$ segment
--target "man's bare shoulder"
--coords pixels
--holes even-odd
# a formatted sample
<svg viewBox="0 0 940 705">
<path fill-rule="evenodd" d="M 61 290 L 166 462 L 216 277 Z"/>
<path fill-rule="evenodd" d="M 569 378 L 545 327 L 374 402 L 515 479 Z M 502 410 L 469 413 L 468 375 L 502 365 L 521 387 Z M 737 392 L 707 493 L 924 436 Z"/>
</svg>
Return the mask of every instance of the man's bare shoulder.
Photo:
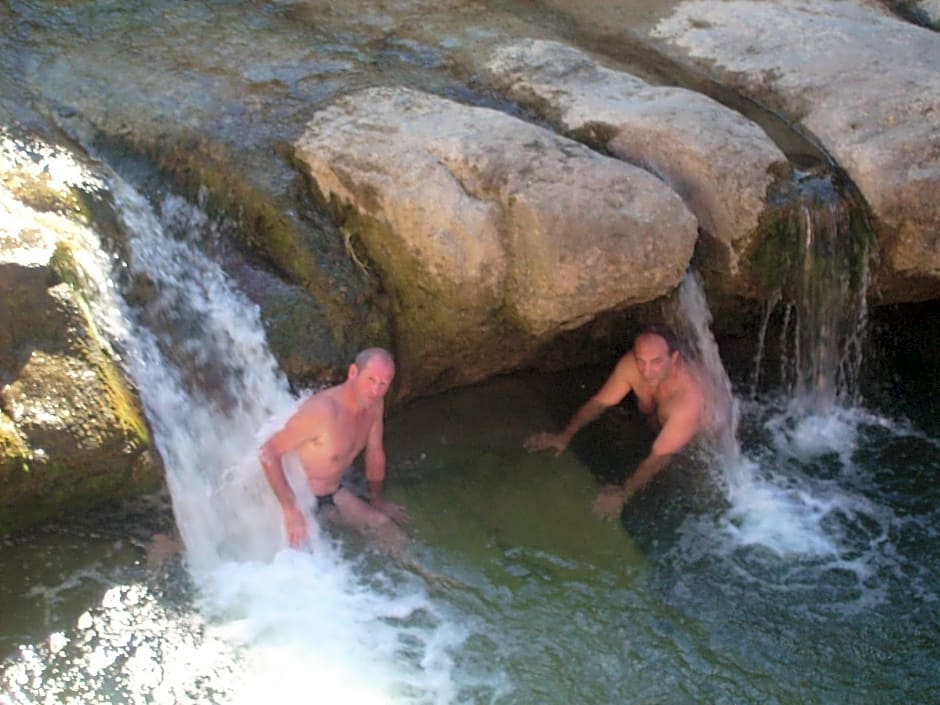
<svg viewBox="0 0 940 705">
<path fill-rule="evenodd" d="M 696 366 L 685 363 L 683 367 L 682 379 L 677 400 L 679 404 L 688 414 L 700 418 L 708 403 L 705 380 L 702 370 Z"/>
<path fill-rule="evenodd" d="M 335 392 L 336 388 L 335 386 L 315 392 L 308 397 L 299 405 L 295 414 L 296 417 L 304 418 L 328 416 L 335 416 L 339 407 Z"/>
<path fill-rule="evenodd" d="M 638 366 L 635 355 L 632 349 L 626 352 L 618 361 L 614 370 L 614 374 L 620 377 L 626 378 L 632 382 L 638 379 L 640 375 Z"/>
</svg>

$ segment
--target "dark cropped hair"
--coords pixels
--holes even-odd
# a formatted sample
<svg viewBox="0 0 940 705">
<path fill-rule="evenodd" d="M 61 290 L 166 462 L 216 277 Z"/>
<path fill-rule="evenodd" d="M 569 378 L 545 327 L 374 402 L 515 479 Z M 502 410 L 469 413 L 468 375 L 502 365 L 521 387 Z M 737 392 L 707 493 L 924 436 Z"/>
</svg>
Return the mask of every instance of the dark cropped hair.
<svg viewBox="0 0 940 705">
<path fill-rule="evenodd" d="M 662 324 L 649 324 L 644 326 L 636 336 L 635 340 L 644 335 L 655 335 L 664 339 L 667 344 L 667 349 L 670 354 L 678 350 L 682 353 L 683 347 L 674 331 L 669 326 Z"/>
</svg>

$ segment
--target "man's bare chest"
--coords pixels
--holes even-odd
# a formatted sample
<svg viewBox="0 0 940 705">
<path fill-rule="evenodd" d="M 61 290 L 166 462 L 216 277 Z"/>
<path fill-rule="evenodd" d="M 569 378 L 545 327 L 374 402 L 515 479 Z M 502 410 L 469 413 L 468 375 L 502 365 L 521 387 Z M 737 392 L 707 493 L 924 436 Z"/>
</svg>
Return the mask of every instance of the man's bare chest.
<svg viewBox="0 0 940 705">
<path fill-rule="evenodd" d="M 309 467 L 312 465 L 346 469 L 366 445 L 370 426 L 369 419 L 355 417 L 351 415 L 342 415 L 331 428 L 313 437 L 298 448 L 298 455 L 305 466 Z"/>
</svg>

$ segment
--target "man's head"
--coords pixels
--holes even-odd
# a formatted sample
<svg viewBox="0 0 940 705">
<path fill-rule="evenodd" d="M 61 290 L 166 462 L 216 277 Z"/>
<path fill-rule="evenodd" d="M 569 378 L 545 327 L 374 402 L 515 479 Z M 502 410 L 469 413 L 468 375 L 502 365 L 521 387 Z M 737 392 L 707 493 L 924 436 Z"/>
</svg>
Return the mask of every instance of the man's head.
<svg viewBox="0 0 940 705">
<path fill-rule="evenodd" d="M 395 374 L 395 364 L 392 355 L 386 350 L 382 348 L 370 348 L 360 352 L 349 367 L 348 380 L 352 384 L 357 396 L 364 405 L 370 405 L 382 399 L 387 392 Z"/>
<path fill-rule="evenodd" d="M 651 386 L 656 387 L 669 376 L 680 357 L 677 338 L 669 327 L 661 325 L 650 325 L 643 328 L 636 337 L 633 349 L 634 354 L 640 374 Z"/>
</svg>

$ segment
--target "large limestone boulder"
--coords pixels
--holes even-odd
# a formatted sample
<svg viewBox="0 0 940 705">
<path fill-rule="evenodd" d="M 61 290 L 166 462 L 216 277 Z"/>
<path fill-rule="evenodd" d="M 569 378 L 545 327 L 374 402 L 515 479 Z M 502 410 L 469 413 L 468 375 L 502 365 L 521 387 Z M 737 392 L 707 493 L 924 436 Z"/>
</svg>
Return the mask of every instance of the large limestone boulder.
<svg viewBox="0 0 940 705">
<path fill-rule="evenodd" d="M 901 20 L 870 4 L 813 0 L 744 1 L 688 0 L 657 25 L 652 34 L 709 70 L 716 77 L 769 104 L 795 120 L 819 140 L 859 188 L 874 213 L 881 254 L 879 287 L 885 301 L 913 301 L 940 296 L 940 47 L 936 33 Z"/>
<path fill-rule="evenodd" d="M 99 334 L 83 295 L 83 269 L 76 261 L 94 256 L 85 224 L 82 204 L 71 182 L 81 173 L 81 166 L 41 144 L 25 145 L 0 131 L 0 533 L 25 527 L 64 511 L 80 509 L 159 486 L 161 476 L 137 398 L 129 388 L 106 342 Z"/>
<path fill-rule="evenodd" d="M 626 161 L 645 167 L 667 181 L 683 198 L 697 218 L 704 236 L 709 238 L 706 267 L 719 275 L 722 285 L 740 294 L 751 290 L 750 282 L 741 279 L 740 263 L 753 247 L 772 183 L 790 172 L 786 157 L 761 128 L 738 113 L 701 94 L 681 88 L 652 85 L 628 73 L 603 67 L 582 51 L 554 41 L 523 40 L 499 47 L 484 65 L 485 80 L 513 100 L 532 109 L 563 132 L 603 148 Z"/>
<path fill-rule="evenodd" d="M 418 393 L 477 380 L 529 361 L 535 349 L 561 331 L 578 327 L 599 314 L 653 299 L 675 288 L 687 268 L 696 238 L 696 221 L 675 192 L 648 172 L 595 152 L 575 142 L 505 114 L 406 89 L 378 88 L 352 93 L 316 115 L 295 145 L 297 159 L 305 166 L 320 194 L 344 217 L 354 254 L 360 246 L 363 265 L 374 269 L 391 295 L 395 316 L 402 392 Z"/>
</svg>

